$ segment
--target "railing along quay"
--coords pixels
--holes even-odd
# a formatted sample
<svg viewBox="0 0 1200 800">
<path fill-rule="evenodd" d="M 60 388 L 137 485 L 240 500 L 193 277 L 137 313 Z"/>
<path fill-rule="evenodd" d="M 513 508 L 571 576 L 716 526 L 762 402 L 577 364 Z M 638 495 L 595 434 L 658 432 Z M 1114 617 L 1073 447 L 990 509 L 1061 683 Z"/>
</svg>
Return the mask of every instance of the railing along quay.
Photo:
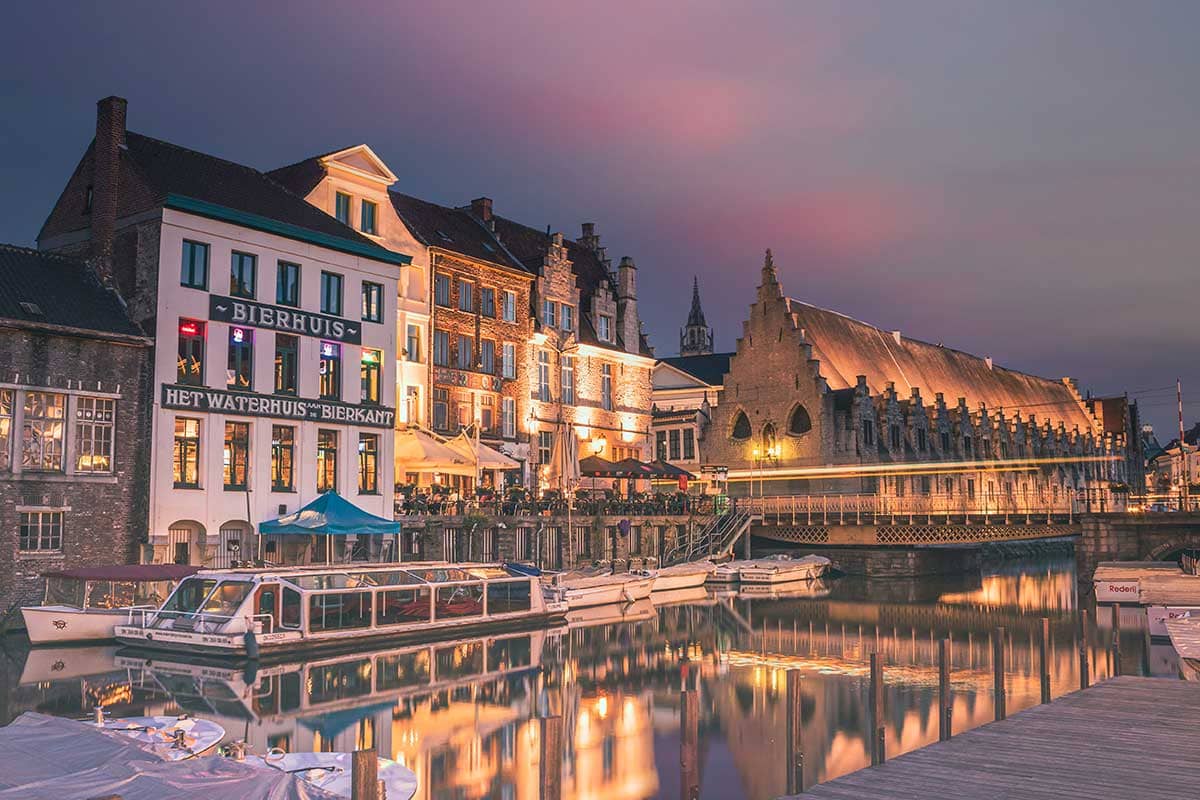
<svg viewBox="0 0 1200 800">
<path fill-rule="evenodd" d="M 819 494 L 809 495 L 761 496 L 737 499 L 738 506 L 762 517 L 765 524 L 822 525 L 978 524 L 1036 524 L 1074 523 L 1081 513 L 1089 513 L 1088 504 L 1073 499 L 1035 504 L 1013 498 L 949 496 L 943 495 L 894 496 L 875 494 Z M 1105 509 L 1114 510 L 1110 504 L 1102 504 Z M 1094 504 L 1099 511 L 1101 504 Z"/>
</svg>

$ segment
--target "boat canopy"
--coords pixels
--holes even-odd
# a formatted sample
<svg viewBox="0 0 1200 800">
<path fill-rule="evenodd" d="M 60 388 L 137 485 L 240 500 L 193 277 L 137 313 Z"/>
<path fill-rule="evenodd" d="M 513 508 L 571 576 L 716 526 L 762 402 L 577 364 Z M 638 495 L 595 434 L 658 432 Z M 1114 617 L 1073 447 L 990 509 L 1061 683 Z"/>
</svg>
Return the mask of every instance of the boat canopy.
<svg viewBox="0 0 1200 800">
<path fill-rule="evenodd" d="M 202 567 L 179 564 L 137 564 L 129 565 L 95 566 L 55 570 L 42 573 L 42 577 L 86 581 L 141 582 L 178 581 L 199 571 Z"/>
<path fill-rule="evenodd" d="M 382 535 L 399 533 L 401 529 L 400 523 L 371 514 L 359 508 L 333 491 L 328 491 L 297 511 L 279 518 L 261 523 L 259 529 L 262 535 L 288 534 L 301 535 Z"/>
<path fill-rule="evenodd" d="M 515 577 L 529 577 L 498 566 L 473 566 L 466 568 L 449 566 L 421 567 L 417 566 L 409 568 L 393 568 L 355 572 L 341 571 L 307 571 L 294 574 L 279 573 L 278 577 L 302 588 L 314 590 L 371 588 L 383 586 L 406 586 Z"/>
</svg>

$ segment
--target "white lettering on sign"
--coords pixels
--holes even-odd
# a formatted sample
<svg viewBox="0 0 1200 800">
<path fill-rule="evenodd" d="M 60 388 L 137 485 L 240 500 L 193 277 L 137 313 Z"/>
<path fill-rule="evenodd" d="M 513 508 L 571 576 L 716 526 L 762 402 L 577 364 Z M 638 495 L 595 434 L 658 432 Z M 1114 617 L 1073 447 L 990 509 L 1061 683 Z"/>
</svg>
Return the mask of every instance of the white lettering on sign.
<svg viewBox="0 0 1200 800">
<path fill-rule="evenodd" d="M 209 317 L 213 320 L 297 333 L 355 344 L 361 344 L 361 328 L 356 325 L 351 325 L 336 317 L 290 309 L 286 309 L 228 297 L 210 295 Z"/>
<path fill-rule="evenodd" d="M 160 403 L 164 408 L 302 420 L 339 422 L 370 427 L 393 428 L 395 410 L 383 407 L 366 407 L 330 401 L 297 399 L 242 392 L 233 392 L 211 389 L 199 389 L 163 384 Z"/>
</svg>

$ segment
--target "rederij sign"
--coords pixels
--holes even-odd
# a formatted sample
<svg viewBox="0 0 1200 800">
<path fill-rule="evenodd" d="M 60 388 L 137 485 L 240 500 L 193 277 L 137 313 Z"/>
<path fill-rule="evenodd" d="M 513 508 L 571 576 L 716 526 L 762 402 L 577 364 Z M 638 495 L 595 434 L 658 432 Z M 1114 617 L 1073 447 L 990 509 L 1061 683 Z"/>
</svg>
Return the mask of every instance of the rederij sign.
<svg viewBox="0 0 1200 800">
<path fill-rule="evenodd" d="M 390 429 L 394 426 L 395 409 L 383 407 L 354 405 L 341 402 L 287 397 L 164 384 L 161 393 L 162 408 L 190 411 L 341 424 Z"/>
<path fill-rule="evenodd" d="M 361 324 L 340 318 L 308 312 L 299 309 L 274 306 L 224 296 L 210 295 L 209 320 L 328 339 L 353 344 L 361 344 Z"/>
</svg>

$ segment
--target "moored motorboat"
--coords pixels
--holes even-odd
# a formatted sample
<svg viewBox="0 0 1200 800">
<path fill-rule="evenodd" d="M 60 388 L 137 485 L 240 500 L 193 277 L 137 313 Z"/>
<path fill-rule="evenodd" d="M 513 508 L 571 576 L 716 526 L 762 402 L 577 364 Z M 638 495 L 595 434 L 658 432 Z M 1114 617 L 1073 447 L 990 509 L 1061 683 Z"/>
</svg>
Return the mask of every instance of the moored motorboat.
<svg viewBox="0 0 1200 800">
<path fill-rule="evenodd" d="M 352 754 L 344 752 L 311 752 L 287 753 L 275 748 L 263 756 L 247 755 L 243 757 L 236 755 L 233 759 L 266 769 L 273 769 L 299 777 L 309 784 L 337 797 L 352 798 Z M 417 793 L 418 779 L 415 773 L 397 762 L 379 756 L 377 776 L 379 781 L 383 783 L 387 800 L 409 800 Z"/>
<path fill-rule="evenodd" d="M 605 572 L 597 573 L 579 571 L 558 573 L 546 577 L 544 585 L 547 595 L 556 600 L 566 603 L 569 609 L 623 603 L 630 603 L 650 597 L 655 577 L 655 572 L 635 571 L 620 573 Z"/>
<path fill-rule="evenodd" d="M 177 761 L 204 756 L 213 751 L 225 736 L 225 728 L 210 720 L 181 716 L 126 717 L 113 719 L 104 718 L 102 708 L 96 708 L 96 721 L 89 723 L 105 730 L 120 734 L 169 761 Z"/>
<path fill-rule="evenodd" d="M 652 592 L 663 592 L 702 586 L 716 569 L 718 565 L 706 560 L 663 567 L 656 570 L 652 587 Z"/>
<path fill-rule="evenodd" d="M 130 610 L 157 608 L 180 580 L 197 572 L 201 568 L 187 565 L 168 564 L 164 565 L 123 565 L 75 568 L 44 573 L 46 584 L 43 605 L 23 607 L 21 611 L 30 642 L 35 645 L 115 639 L 115 626 L 127 620 Z"/>
<path fill-rule="evenodd" d="M 809 555 L 798 559 L 793 559 L 784 557 L 763 559 L 742 566 L 739 572 L 739 579 L 742 584 L 775 584 L 816 579 L 826 574 L 833 563 L 825 556 Z"/>
</svg>

